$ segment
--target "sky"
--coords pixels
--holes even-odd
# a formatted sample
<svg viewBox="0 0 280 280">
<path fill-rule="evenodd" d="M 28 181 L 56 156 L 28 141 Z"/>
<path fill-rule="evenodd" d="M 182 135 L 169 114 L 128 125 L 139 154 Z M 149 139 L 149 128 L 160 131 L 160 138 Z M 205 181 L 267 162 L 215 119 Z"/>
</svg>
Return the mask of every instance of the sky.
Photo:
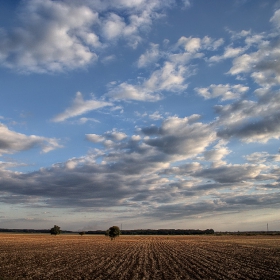
<svg viewBox="0 0 280 280">
<path fill-rule="evenodd" d="M 268 230 L 280 230 L 280 142 L 280 1 L 276 0 L 88 0 L 28 0 L 6 1 L 0 2 L 0 228 L 19 228 L 48 229 L 55 224 L 66 230 L 103 230 L 115 224 L 125 229 L 154 229 L 163 228 L 186 229 L 203 229 L 212 228 L 216 231 Z"/>
</svg>

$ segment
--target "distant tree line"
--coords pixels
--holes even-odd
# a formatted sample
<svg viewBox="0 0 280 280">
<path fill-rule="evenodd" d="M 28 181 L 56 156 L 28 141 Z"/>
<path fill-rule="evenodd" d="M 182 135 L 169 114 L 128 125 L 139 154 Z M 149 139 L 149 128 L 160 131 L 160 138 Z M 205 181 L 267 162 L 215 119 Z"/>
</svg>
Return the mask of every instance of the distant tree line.
<svg viewBox="0 0 280 280">
<path fill-rule="evenodd" d="M 123 235 L 187 235 L 206 234 L 214 234 L 214 230 L 212 229 L 201 230 L 187 229 L 156 229 L 158 230 L 152 229 L 138 229 L 134 230 L 122 230 L 121 233 Z M 98 230 L 94 231 L 88 231 L 85 233 L 90 234 L 106 234 L 106 231 Z"/>
<path fill-rule="evenodd" d="M 6 229 L 0 228 L 0 232 L 4 232 L 17 233 L 50 233 L 50 229 Z M 73 233 L 72 231 L 62 230 L 61 229 L 61 233 Z"/>
<path fill-rule="evenodd" d="M 157 229 L 159 230 L 151 229 L 138 229 L 134 230 L 122 230 L 121 233 L 123 235 L 195 235 L 204 234 L 227 235 L 280 235 L 280 231 L 258 231 L 226 232 L 228 231 L 222 232 L 216 232 L 212 229 L 201 230 L 187 229 Z M 15 233 L 51 233 L 50 229 L 12 229 L 0 228 L 0 232 Z M 87 234 L 103 235 L 107 233 L 108 237 L 108 230 L 85 231 L 79 232 L 74 231 L 60 230 L 60 233 L 74 233 L 82 235 Z"/>
</svg>

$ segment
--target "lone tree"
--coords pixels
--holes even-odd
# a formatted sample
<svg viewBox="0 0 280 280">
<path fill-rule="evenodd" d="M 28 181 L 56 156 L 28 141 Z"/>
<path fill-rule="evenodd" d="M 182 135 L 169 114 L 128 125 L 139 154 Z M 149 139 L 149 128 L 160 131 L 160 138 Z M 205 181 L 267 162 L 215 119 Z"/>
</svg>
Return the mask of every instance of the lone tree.
<svg viewBox="0 0 280 280">
<path fill-rule="evenodd" d="M 106 231 L 105 235 L 110 237 L 111 239 L 112 240 L 113 240 L 121 234 L 120 228 L 117 226 L 113 226 L 111 227 Z"/>
<path fill-rule="evenodd" d="M 60 227 L 56 225 L 54 225 L 53 229 L 52 227 L 50 231 L 51 235 L 57 235 L 61 233 Z"/>
<path fill-rule="evenodd" d="M 81 231 L 83 232 L 79 232 L 79 235 L 83 236 L 85 233 L 85 231 Z"/>
</svg>

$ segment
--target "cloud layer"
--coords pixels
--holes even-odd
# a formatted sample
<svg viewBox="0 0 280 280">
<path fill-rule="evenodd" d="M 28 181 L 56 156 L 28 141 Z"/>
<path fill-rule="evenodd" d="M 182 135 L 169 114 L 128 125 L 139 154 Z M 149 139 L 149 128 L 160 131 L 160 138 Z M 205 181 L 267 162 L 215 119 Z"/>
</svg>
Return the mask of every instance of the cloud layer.
<svg viewBox="0 0 280 280">
<path fill-rule="evenodd" d="M 1 65 L 16 72 L 56 74 L 60 72 L 70 72 L 77 68 L 93 67 L 98 58 L 107 62 L 120 59 L 112 50 L 118 47 L 132 52 L 143 44 L 131 68 L 135 72 L 129 76 L 113 76 L 112 80 L 100 87 L 97 95 L 86 98 L 84 88 L 77 92 L 70 105 L 49 116 L 48 135 L 52 134 L 55 127 L 63 130 L 68 124 L 81 140 L 79 149 L 65 159 L 60 159 L 61 154 L 57 154 L 53 164 L 24 173 L 18 171 L 27 164 L 9 156 L 38 149 L 43 154 L 62 147 L 59 138 L 25 134 L 4 124 L 6 118 L 0 116 L 0 201 L 5 205 L 15 205 L 30 209 L 53 209 L 61 211 L 92 212 L 102 215 L 111 211 L 119 220 L 132 219 L 171 222 L 187 219 L 271 208 L 279 210 L 279 190 L 280 160 L 278 142 L 280 135 L 280 67 L 279 40 L 280 12 L 276 9 L 270 18 L 271 30 L 257 33 L 251 30 L 227 31 L 227 38 L 213 38 L 209 36 L 189 36 L 182 34 L 171 42 L 167 39 L 143 43 L 155 21 L 164 17 L 167 9 L 192 7 L 190 1 L 129 0 L 106 1 L 72 1 L 30 0 L 21 4 L 18 11 L 18 26 L 0 30 L 0 57 Z M 107 118 L 97 118 L 101 110 Z M 217 70 L 223 72 L 218 78 L 214 75 Z M 69 139 L 69 151 L 75 144 Z"/>
</svg>

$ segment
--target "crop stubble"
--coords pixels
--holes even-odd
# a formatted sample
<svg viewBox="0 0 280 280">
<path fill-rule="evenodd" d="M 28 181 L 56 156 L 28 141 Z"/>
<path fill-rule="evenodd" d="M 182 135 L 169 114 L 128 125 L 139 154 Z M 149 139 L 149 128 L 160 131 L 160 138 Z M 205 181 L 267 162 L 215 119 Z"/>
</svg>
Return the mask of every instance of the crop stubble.
<svg viewBox="0 0 280 280">
<path fill-rule="evenodd" d="M 0 279 L 112 279 L 124 280 L 153 279 L 247 279 L 280 279 L 280 236 L 122 236 L 113 241 L 103 236 L 89 236 L 63 235 L 57 236 L 30 234 L 0 234 Z"/>
</svg>

